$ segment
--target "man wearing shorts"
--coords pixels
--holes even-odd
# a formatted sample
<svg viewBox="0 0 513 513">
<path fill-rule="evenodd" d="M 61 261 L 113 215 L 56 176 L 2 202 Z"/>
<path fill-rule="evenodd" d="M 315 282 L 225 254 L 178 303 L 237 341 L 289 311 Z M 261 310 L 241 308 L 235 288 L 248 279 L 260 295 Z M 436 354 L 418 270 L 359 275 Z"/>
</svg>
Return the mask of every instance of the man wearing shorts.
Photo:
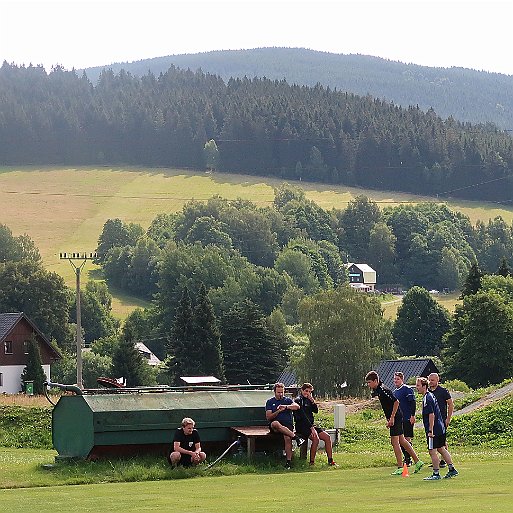
<svg viewBox="0 0 513 513">
<path fill-rule="evenodd" d="M 266 405 L 266 418 L 269 422 L 269 426 L 272 431 L 283 434 L 284 440 L 284 446 L 286 458 L 285 468 L 290 469 L 292 457 L 292 440 L 295 440 L 298 446 L 302 445 L 306 440 L 297 435 L 294 432 L 292 412 L 301 408 L 298 404 L 293 402 L 291 398 L 285 396 L 285 385 L 282 383 L 276 383 L 273 388 L 274 392 L 274 396 L 267 400 Z"/>
<path fill-rule="evenodd" d="M 422 407 L 423 422 L 426 434 L 428 449 L 431 458 L 433 469 L 433 474 L 423 479 L 428 481 L 435 480 L 440 480 L 441 478 L 439 471 L 440 463 L 437 452 L 442 456 L 447 463 L 449 469 L 444 478 L 451 478 L 457 476 L 458 472 L 454 467 L 451 456 L 446 447 L 446 428 L 436 398 L 428 389 L 429 382 L 427 378 L 423 377 L 419 377 L 416 381 L 416 389 L 423 396 Z"/>
<path fill-rule="evenodd" d="M 429 391 L 435 396 L 440 410 L 441 416 L 447 430 L 451 421 L 454 409 L 454 402 L 448 389 L 439 385 L 440 378 L 437 373 L 432 373 L 428 375 Z M 446 467 L 446 463 L 443 458 L 440 461 L 440 468 Z M 448 449 L 447 442 L 446 444 L 446 449 Z"/>
<path fill-rule="evenodd" d="M 401 372 L 395 372 L 393 379 L 396 389 L 392 392 L 398 400 L 403 419 L 403 433 L 406 440 L 412 445 L 412 439 L 414 435 L 414 429 L 416 405 L 415 396 L 412 388 L 404 384 L 404 374 Z M 410 466 L 411 464 L 411 458 L 407 451 L 401 446 L 404 459 L 403 462 Z"/>
<path fill-rule="evenodd" d="M 317 448 L 321 439 L 324 443 L 329 466 L 337 466 L 333 460 L 332 451 L 332 443 L 330 435 L 321 428 L 315 425 L 314 420 L 314 414 L 318 413 L 318 407 L 312 394 L 313 390 L 313 385 L 309 383 L 304 383 L 301 388 L 300 395 L 294 399 L 295 403 L 299 404 L 300 409 L 293 412 L 295 422 L 296 432 L 303 438 L 311 440 L 310 455 L 310 465 L 314 465 Z"/>
<path fill-rule="evenodd" d="M 415 463 L 414 473 L 419 472 L 424 464 L 417 456 L 413 448 L 406 440 L 403 434 L 402 417 L 399 407 L 399 402 L 394 396 L 391 390 L 384 386 L 380 380 L 378 375 L 375 371 L 371 371 L 365 376 L 365 380 L 372 392 L 372 397 L 378 397 L 387 421 L 387 426 L 390 430 L 390 436 L 391 444 L 393 448 L 397 463 L 397 468 L 391 475 L 402 475 L 402 456 L 401 447 L 404 447 Z"/>
<path fill-rule="evenodd" d="M 195 428 L 195 422 L 190 418 L 184 418 L 181 423 L 181 427 L 176 430 L 173 441 L 173 449 L 168 458 L 169 463 L 174 466 L 181 465 L 185 467 L 189 467 L 203 462 L 206 458 L 206 454 L 201 450 L 200 439 L 198 432 Z"/>
</svg>

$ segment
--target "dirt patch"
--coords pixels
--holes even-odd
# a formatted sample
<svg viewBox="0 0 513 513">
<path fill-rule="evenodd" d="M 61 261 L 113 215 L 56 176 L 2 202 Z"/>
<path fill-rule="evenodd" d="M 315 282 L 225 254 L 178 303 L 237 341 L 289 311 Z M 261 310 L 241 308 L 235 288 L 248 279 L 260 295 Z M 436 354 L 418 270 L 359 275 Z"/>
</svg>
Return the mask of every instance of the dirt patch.
<svg viewBox="0 0 513 513">
<path fill-rule="evenodd" d="M 346 413 L 357 413 L 363 410 L 368 409 L 374 409 L 377 404 L 375 400 L 371 399 L 353 398 L 349 397 L 344 399 L 329 401 L 322 401 L 317 403 L 320 409 L 325 411 L 332 412 L 335 404 L 344 404 L 346 407 Z"/>
</svg>

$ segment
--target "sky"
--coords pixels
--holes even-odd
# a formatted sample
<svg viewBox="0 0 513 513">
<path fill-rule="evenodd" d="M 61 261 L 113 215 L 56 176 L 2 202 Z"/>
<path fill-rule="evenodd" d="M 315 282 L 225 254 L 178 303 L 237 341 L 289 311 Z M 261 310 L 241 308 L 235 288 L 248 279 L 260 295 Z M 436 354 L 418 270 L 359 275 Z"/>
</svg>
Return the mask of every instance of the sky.
<svg viewBox="0 0 513 513">
<path fill-rule="evenodd" d="M 49 71 L 57 63 L 68 70 L 177 54 L 204 52 L 213 50 L 246 49 L 262 47 L 298 47 L 342 54 L 363 54 L 427 66 L 448 67 L 456 66 L 513 75 L 513 0 L 490 1 L 438 0 L 331 0 L 235 0 L 230 1 L 210 0 L 148 0 L 144 1 L 108 0 L 15 0 L 0 0 L 0 60 L 19 65 L 42 64 Z"/>
</svg>

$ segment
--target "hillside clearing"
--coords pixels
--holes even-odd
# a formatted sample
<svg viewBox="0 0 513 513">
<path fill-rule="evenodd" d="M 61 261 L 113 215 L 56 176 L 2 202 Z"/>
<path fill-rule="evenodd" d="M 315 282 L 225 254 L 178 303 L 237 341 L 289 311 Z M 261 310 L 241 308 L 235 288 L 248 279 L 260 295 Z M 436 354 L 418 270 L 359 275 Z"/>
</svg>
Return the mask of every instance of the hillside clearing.
<svg viewBox="0 0 513 513">
<path fill-rule="evenodd" d="M 237 174 L 207 173 L 175 169 L 159 169 L 132 167 L 106 168 L 82 167 L 0 167 L 0 222 L 8 226 L 15 235 L 28 234 L 39 248 L 45 267 L 63 276 L 69 286 L 74 286 L 74 272 L 68 262 L 59 260 L 59 251 L 93 251 L 106 219 L 119 218 L 125 222 L 133 222 L 147 228 L 157 214 L 176 212 L 189 200 L 206 200 L 215 194 L 230 199 L 240 198 L 250 200 L 260 206 L 270 205 L 274 197 L 273 188 L 283 180 Z M 307 197 L 326 209 L 336 208 L 342 209 L 358 195 L 365 195 L 379 203 L 381 208 L 406 203 L 416 203 L 436 200 L 432 198 L 393 192 L 385 192 L 315 183 L 294 182 L 305 190 Z M 513 209 L 489 203 L 457 200 L 449 200 L 449 207 L 468 215 L 473 223 L 500 215 L 510 224 L 513 220 Z M 113 312 L 122 318 L 136 306 L 145 306 L 140 301 L 114 291 Z M 84 280 L 92 278 L 97 268 L 89 262 L 84 273 Z"/>
</svg>

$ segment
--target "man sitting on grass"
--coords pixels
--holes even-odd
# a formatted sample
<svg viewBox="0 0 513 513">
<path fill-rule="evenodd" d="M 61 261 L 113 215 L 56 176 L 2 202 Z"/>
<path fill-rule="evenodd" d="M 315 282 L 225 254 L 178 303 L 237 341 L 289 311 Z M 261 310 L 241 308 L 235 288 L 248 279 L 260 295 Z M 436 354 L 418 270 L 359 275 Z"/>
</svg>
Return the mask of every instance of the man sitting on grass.
<svg viewBox="0 0 513 513">
<path fill-rule="evenodd" d="M 387 426 L 390 430 L 390 436 L 391 444 L 393 448 L 397 463 L 397 468 L 391 475 L 402 475 L 402 458 L 401 445 L 415 462 L 414 473 L 418 473 L 424 464 L 417 456 L 413 448 L 404 437 L 403 432 L 403 421 L 398 399 L 393 395 L 392 391 L 383 385 L 379 378 L 379 376 L 375 371 L 371 371 L 365 376 L 365 380 L 372 392 L 372 397 L 378 397 L 387 421 Z"/>
<path fill-rule="evenodd" d="M 190 418 L 184 418 L 181 423 L 181 427 L 176 430 L 173 441 L 173 449 L 168 458 L 169 463 L 174 466 L 181 465 L 185 467 L 189 467 L 203 462 L 206 458 L 206 453 L 201 451 L 200 438 L 198 432 L 195 428 L 195 422 Z"/>
<path fill-rule="evenodd" d="M 428 390 L 428 379 L 424 377 L 419 377 L 416 381 L 416 386 L 417 390 L 423 397 L 422 403 L 423 407 L 422 411 L 424 428 L 425 428 L 429 453 L 431 458 L 433 469 L 433 474 L 423 479 L 426 480 L 437 480 L 441 479 L 439 471 L 440 465 L 440 461 L 436 453 L 439 452 L 448 465 L 449 469 L 444 478 L 451 478 L 458 475 L 458 471 L 454 468 L 451 456 L 446 447 L 446 427 L 435 396 Z"/>
</svg>

